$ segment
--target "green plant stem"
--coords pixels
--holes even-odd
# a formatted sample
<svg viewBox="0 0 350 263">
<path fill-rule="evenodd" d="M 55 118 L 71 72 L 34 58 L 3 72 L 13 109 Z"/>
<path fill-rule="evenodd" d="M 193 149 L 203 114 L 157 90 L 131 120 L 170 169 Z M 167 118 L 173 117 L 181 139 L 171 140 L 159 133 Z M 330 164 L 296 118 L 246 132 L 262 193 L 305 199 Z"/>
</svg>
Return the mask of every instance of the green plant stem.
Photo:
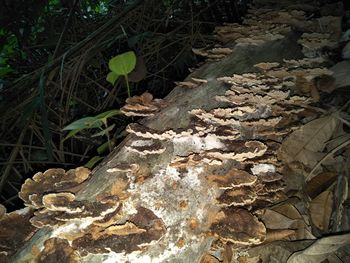
<svg viewBox="0 0 350 263">
<path fill-rule="evenodd" d="M 127 75 L 124 76 L 125 78 L 127 89 L 129 99 L 131 96 L 130 88 L 129 84 L 128 77 Z"/>
<path fill-rule="evenodd" d="M 106 134 L 108 143 L 109 152 L 110 152 L 112 151 L 111 142 L 109 134 L 107 121 L 105 121 L 103 122 L 106 130 Z"/>
</svg>

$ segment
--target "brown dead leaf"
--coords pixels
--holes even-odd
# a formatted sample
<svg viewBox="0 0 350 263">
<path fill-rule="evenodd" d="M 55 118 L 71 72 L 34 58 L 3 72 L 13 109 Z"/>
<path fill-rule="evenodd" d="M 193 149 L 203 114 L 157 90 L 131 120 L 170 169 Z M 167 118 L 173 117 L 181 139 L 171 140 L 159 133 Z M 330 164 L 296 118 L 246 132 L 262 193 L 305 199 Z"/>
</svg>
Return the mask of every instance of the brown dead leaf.
<svg viewBox="0 0 350 263">
<path fill-rule="evenodd" d="M 332 116 L 328 116 L 326 117 L 320 118 L 312 121 L 303 126 L 299 129 L 294 132 L 287 138 L 283 142 L 278 154 L 280 159 L 286 163 L 290 164 L 296 161 L 301 162 L 305 166 L 311 170 L 326 154 L 322 152 L 324 150 L 326 142 L 331 138 L 340 121 L 336 118 Z"/>
<path fill-rule="evenodd" d="M 332 212 L 333 200 L 333 195 L 332 191 L 328 190 L 322 193 L 312 200 L 309 205 L 309 210 L 312 222 L 319 229 L 323 231 L 327 231 L 328 229 L 330 217 Z"/>
<path fill-rule="evenodd" d="M 241 263 L 261 263 L 262 261 L 259 256 L 253 257 L 241 256 L 238 258 L 238 262 Z"/>
<path fill-rule="evenodd" d="M 271 230 L 276 229 L 288 229 L 292 227 L 292 225 L 297 221 L 293 219 L 291 219 L 277 212 L 270 209 L 265 209 L 263 214 L 260 216 L 259 217 L 264 223 L 266 227 L 267 228 Z"/>
<path fill-rule="evenodd" d="M 138 82 L 145 78 L 147 71 L 146 66 L 144 62 L 143 57 L 139 56 L 137 56 L 137 60 L 135 68 L 128 76 L 128 80 L 131 82 Z"/>
<path fill-rule="evenodd" d="M 284 203 L 284 204 L 277 206 L 272 209 L 273 210 L 291 219 L 301 219 L 302 217 L 300 213 L 297 208 L 293 205 L 289 203 Z"/>
<path fill-rule="evenodd" d="M 291 240 L 291 236 L 293 236 L 297 233 L 296 232 L 295 230 L 287 229 L 267 229 L 267 234 L 264 243 L 267 243 L 275 241 L 286 240 Z"/>
<path fill-rule="evenodd" d="M 289 259 L 288 259 L 287 263 L 316 263 L 323 262 L 327 257 L 341 248 L 345 246 L 350 246 L 350 233 L 332 236 L 325 237 L 318 240 L 304 250 L 293 253 Z"/>
<path fill-rule="evenodd" d="M 337 174 L 333 172 L 322 172 L 316 176 L 311 179 L 311 180 L 307 182 L 305 190 L 309 197 L 312 199 L 314 198 L 322 192 L 324 191 L 336 180 Z"/>
<path fill-rule="evenodd" d="M 220 263 L 220 261 L 216 258 L 213 256 L 209 254 L 204 254 L 201 258 L 199 263 Z"/>
<path fill-rule="evenodd" d="M 336 88 L 345 87 L 350 86 L 350 73 L 349 75 L 350 69 L 350 61 L 348 60 L 344 60 L 346 61 L 342 61 L 333 66 L 331 69 L 334 73 L 333 76 L 335 79 L 335 84 Z"/>
<path fill-rule="evenodd" d="M 311 233 L 311 228 L 308 222 L 305 222 L 305 220 L 296 207 L 290 203 L 284 203 L 284 204 L 277 206 L 272 209 L 273 210 L 285 216 L 294 221 L 290 226 L 290 229 L 294 229 L 295 231 L 294 235 L 290 239 L 293 240 L 315 239 L 315 238 Z"/>
<path fill-rule="evenodd" d="M 312 239 L 316 238 L 310 233 L 310 226 L 305 222 L 303 217 L 299 212 L 293 205 L 287 203 L 279 207 L 271 209 L 265 209 L 262 215 L 259 216 L 271 233 L 276 230 L 275 236 L 272 235 L 270 238 L 274 241 L 273 239 L 276 238 L 283 237 L 283 235 L 288 235 L 288 240 L 293 240 Z M 292 229 L 293 233 L 288 231 Z M 280 231 L 280 233 L 277 232 Z"/>
<path fill-rule="evenodd" d="M 349 194 L 349 190 L 348 177 L 343 175 L 341 175 L 337 178 L 337 182 L 334 189 L 334 210 L 332 214 L 332 224 L 330 227 L 331 232 L 337 232 L 346 231 L 350 228 L 348 228 L 349 223 L 348 221 L 348 217 L 346 214 L 347 207 L 346 203 L 348 199 Z"/>
</svg>

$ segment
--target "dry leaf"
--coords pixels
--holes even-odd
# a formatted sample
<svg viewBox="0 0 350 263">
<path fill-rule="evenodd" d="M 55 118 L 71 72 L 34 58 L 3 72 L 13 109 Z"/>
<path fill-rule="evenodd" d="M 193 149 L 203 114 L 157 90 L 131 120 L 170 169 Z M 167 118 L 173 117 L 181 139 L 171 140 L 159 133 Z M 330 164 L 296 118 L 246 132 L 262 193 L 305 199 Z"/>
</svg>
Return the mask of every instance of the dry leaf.
<svg viewBox="0 0 350 263">
<path fill-rule="evenodd" d="M 253 257 L 242 256 L 238 258 L 238 262 L 241 263 L 260 263 L 262 262 L 259 256 Z"/>
<path fill-rule="evenodd" d="M 290 240 L 292 235 L 295 235 L 296 231 L 295 230 L 285 229 L 267 229 L 267 234 L 264 243 L 267 243 L 275 241 L 284 240 Z"/>
<path fill-rule="evenodd" d="M 144 62 L 143 57 L 138 56 L 137 59 L 136 65 L 134 69 L 128 76 L 128 80 L 131 82 L 138 82 L 145 78 L 147 71 L 146 66 Z"/>
<path fill-rule="evenodd" d="M 344 176 L 345 175 L 341 175 L 337 178 L 337 182 L 335 186 L 334 193 L 334 210 L 332 214 L 332 224 L 330 227 L 331 231 L 334 232 L 347 231 L 349 228 L 349 222 L 347 214 L 346 216 L 347 207 L 345 203 L 348 200 L 349 192 L 348 177 Z"/>
<path fill-rule="evenodd" d="M 302 217 L 300 213 L 295 207 L 295 206 L 289 203 L 285 203 L 282 205 L 277 206 L 272 209 L 273 210 L 291 219 L 301 219 Z"/>
<path fill-rule="evenodd" d="M 314 225 L 319 229 L 323 231 L 327 231 L 328 229 L 329 222 L 332 211 L 333 201 L 333 195 L 332 191 L 328 190 L 322 193 L 310 202 L 309 207 L 309 208 L 311 219 Z"/>
<path fill-rule="evenodd" d="M 311 180 L 307 182 L 305 190 L 309 197 L 312 199 L 314 198 L 322 192 L 324 191 L 336 180 L 337 174 L 333 172 L 322 172 L 316 176 L 311 179 Z"/>
<path fill-rule="evenodd" d="M 287 263 L 317 263 L 321 262 L 326 259 L 329 255 L 343 247 L 343 246 L 350 245 L 350 234 L 344 234 L 340 235 L 332 236 L 322 238 L 318 240 L 310 246 L 302 251 L 293 253 L 289 259 L 288 259 Z"/>
<path fill-rule="evenodd" d="M 209 254 L 204 254 L 201 258 L 199 263 L 220 263 L 220 261 L 216 258 L 213 256 Z"/>
<path fill-rule="evenodd" d="M 306 222 L 305 221 L 303 217 L 295 206 L 289 203 L 284 203 L 283 205 L 277 206 L 273 208 L 273 210 L 289 218 L 289 219 L 293 219 L 293 224 L 291 224 L 290 229 L 294 229 L 295 231 L 294 235 L 290 237 L 293 240 L 316 239 L 315 238 L 311 233 L 311 229 L 310 225 Z"/>
<path fill-rule="evenodd" d="M 260 216 L 259 217 L 264 223 L 266 227 L 266 228 L 273 229 L 288 229 L 297 221 L 292 219 L 291 219 L 277 212 L 270 209 L 265 209 L 263 214 Z"/>
<path fill-rule="evenodd" d="M 348 60 L 344 60 L 346 61 L 342 61 L 333 66 L 331 69 L 334 73 L 333 76 L 336 80 L 335 86 L 337 88 L 350 86 L 350 73 L 349 75 L 350 69 L 350 61 Z"/>
<path fill-rule="evenodd" d="M 289 164 L 298 161 L 302 163 L 311 170 L 323 156 L 326 154 L 322 152 L 325 148 L 325 144 L 332 136 L 340 121 L 336 117 L 328 116 L 311 121 L 294 132 L 287 138 L 283 141 L 282 145 L 278 154 L 280 159 Z"/>
</svg>

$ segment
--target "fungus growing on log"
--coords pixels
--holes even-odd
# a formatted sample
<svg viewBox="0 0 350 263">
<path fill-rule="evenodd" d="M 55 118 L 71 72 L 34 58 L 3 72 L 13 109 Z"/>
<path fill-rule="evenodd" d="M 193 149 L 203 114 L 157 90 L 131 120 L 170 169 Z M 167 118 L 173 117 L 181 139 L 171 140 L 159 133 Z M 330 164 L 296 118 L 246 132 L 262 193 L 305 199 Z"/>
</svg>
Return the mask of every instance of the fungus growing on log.
<svg viewBox="0 0 350 263">
<path fill-rule="evenodd" d="M 228 189 L 238 187 L 247 186 L 251 186 L 257 181 L 257 177 L 245 171 L 234 168 L 233 168 L 223 175 L 211 175 L 207 176 L 208 181 L 211 182 L 215 183 L 220 189 Z"/>
<path fill-rule="evenodd" d="M 47 239 L 44 243 L 44 248 L 36 258 L 36 262 L 39 263 L 50 263 L 65 262 L 76 263 L 80 262 L 80 257 L 78 253 L 70 246 L 67 240 L 58 238 L 49 238 L 51 239 Z"/>
<path fill-rule="evenodd" d="M 210 165 L 221 165 L 222 161 L 218 158 L 214 158 L 206 157 L 205 154 L 191 154 L 189 155 L 184 157 L 178 156 L 171 161 L 170 166 L 175 168 L 182 169 L 186 168 L 187 167 L 195 166 L 203 164 Z"/>
<path fill-rule="evenodd" d="M 216 47 L 209 49 L 205 48 L 195 49 L 197 48 L 192 48 L 192 50 L 194 54 L 208 58 L 210 60 L 214 60 L 221 59 L 232 53 L 232 49 L 225 47 Z"/>
<path fill-rule="evenodd" d="M 106 216 L 118 210 L 119 204 L 110 203 L 92 202 L 83 200 L 79 201 L 75 200 L 74 194 L 62 192 L 60 193 L 54 193 L 48 194 L 43 197 L 43 209 L 35 212 L 35 216 L 30 219 L 30 222 L 37 227 L 46 226 L 62 225 L 67 222 L 71 222 L 84 219 L 89 220 L 92 224 L 92 222 L 98 220 L 102 220 Z"/>
<path fill-rule="evenodd" d="M 165 103 L 160 99 L 153 99 L 153 95 L 148 92 L 144 92 L 141 96 L 136 96 L 126 99 L 126 105 L 125 105 L 121 108 L 121 112 L 125 114 L 127 116 L 140 116 L 144 117 L 149 116 L 153 116 L 156 112 L 160 112 L 161 108 L 165 106 Z"/>
<path fill-rule="evenodd" d="M 139 165 L 137 164 L 120 163 L 118 164 L 113 166 L 113 168 L 106 169 L 108 173 L 121 172 L 134 172 L 138 170 L 139 169 Z"/>
<path fill-rule="evenodd" d="M 135 152 L 141 155 L 158 154 L 159 154 L 163 153 L 166 149 L 162 144 L 160 140 L 136 140 L 131 143 L 131 144 L 126 146 L 126 149 L 128 149 L 133 152 Z"/>
<path fill-rule="evenodd" d="M 33 211 L 29 208 L 25 208 L 21 210 L 8 213 L 5 212 L 0 219 L 0 255 L 4 256 L 4 257 L 8 257 L 12 255 L 27 241 L 32 237 L 37 230 L 35 227 L 30 224 L 29 219 L 33 215 Z M 0 261 L 2 257 L 0 256 Z"/>
<path fill-rule="evenodd" d="M 170 129 L 163 131 L 157 131 L 146 127 L 136 123 L 132 123 L 127 126 L 126 131 L 130 133 L 135 134 L 136 136 L 148 139 L 166 140 L 170 140 L 174 138 L 180 138 L 186 136 L 192 135 L 193 133 L 193 129 L 184 129 L 176 131 Z"/>
<path fill-rule="evenodd" d="M 258 221 L 258 219 L 248 211 L 244 209 L 238 208 L 226 208 L 218 212 L 213 223 L 212 223 L 210 228 L 212 232 L 218 236 L 221 240 L 225 242 L 229 242 L 235 245 L 239 245 L 248 246 L 261 244 L 265 240 L 266 234 L 266 229 L 263 223 Z"/>
<path fill-rule="evenodd" d="M 149 210 L 139 206 L 135 215 L 128 219 L 128 222 L 122 225 L 110 226 L 93 236 L 90 232 L 82 237 L 75 239 L 72 244 L 73 248 L 79 251 L 80 254 L 85 255 L 88 253 L 99 254 L 108 253 L 112 251 L 118 253 L 129 253 L 133 251 L 141 250 L 141 245 L 146 245 L 161 238 L 165 233 L 165 227 L 163 222 Z"/>
<path fill-rule="evenodd" d="M 25 203 L 25 205 L 30 207 L 37 208 L 43 207 L 42 198 L 45 193 L 54 192 L 67 191 L 72 192 L 76 192 L 81 184 L 88 179 L 91 173 L 89 169 L 82 167 L 78 167 L 78 168 L 70 170 L 66 172 L 62 169 L 50 169 L 42 173 L 40 172 L 35 174 L 32 179 L 27 179 L 22 186 L 19 196 Z"/>
<path fill-rule="evenodd" d="M 227 206 L 248 206 L 252 204 L 256 201 L 257 197 L 257 195 L 252 188 L 248 187 L 234 187 L 236 188 L 229 189 L 224 191 L 217 200 L 222 207 L 222 205 Z"/>
</svg>

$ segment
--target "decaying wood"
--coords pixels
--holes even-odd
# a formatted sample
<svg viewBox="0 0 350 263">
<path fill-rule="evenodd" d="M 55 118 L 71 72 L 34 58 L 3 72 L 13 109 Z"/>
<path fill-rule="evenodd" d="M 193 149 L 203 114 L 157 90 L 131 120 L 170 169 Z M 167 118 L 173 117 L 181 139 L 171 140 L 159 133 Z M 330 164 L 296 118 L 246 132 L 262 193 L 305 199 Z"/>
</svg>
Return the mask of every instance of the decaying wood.
<svg viewBox="0 0 350 263">
<path fill-rule="evenodd" d="M 304 123 L 319 117 L 320 111 L 312 106 L 314 91 L 308 85 L 312 86 L 316 77 L 332 74 L 324 67 L 322 59 L 304 58 L 302 53 L 320 56 L 320 42 L 313 48 L 308 45 L 307 51 L 300 46 L 295 34 L 296 30 L 306 33 L 310 31 L 317 32 L 319 20 L 308 19 L 301 10 L 253 10 L 244 25 L 231 24 L 217 29 L 218 38 L 230 46 L 197 52 L 211 60 L 196 70 L 163 101 L 154 100 L 149 93 L 129 100 L 123 110 L 133 116 L 149 116 L 138 123 L 129 125 L 127 131 L 131 134 L 96 168 L 91 172 L 84 168 L 67 171 L 60 169 L 51 169 L 43 173 L 38 173 L 26 181 L 20 194 L 27 207 L 25 211 L 11 213 L 27 223 L 27 231 L 13 247 L 2 247 L 3 254 L 15 262 L 53 262 L 59 256 L 65 262 L 212 262 L 244 259 L 247 248 L 301 234 L 297 231 L 303 218 L 291 208 L 294 219 L 280 229 L 269 229 L 269 218 L 282 216 L 274 210 L 265 209 L 286 199 L 283 177 L 288 160 L 282 157 L 288 153 L 281 153 L 281 141 Z M 339 36 L 322 35 L 327 47 L 329 41 L 336 41 Z M 3 215 L 2 222 L 8 222 L 11 214 Z M 9 227 L 2 223 L 2 229 Z"/>
</svg>

